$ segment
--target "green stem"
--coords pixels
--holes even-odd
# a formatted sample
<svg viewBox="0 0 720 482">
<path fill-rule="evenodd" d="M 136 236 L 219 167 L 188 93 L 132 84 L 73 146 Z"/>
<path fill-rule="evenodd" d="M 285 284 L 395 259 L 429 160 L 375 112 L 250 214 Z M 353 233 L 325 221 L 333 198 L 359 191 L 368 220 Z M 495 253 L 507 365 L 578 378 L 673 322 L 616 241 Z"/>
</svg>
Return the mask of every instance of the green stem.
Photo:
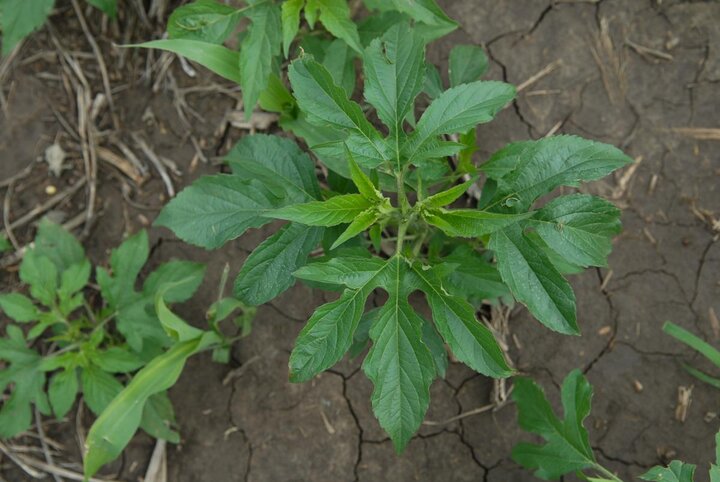
<svg viewBox="0 0 720 482">
<path fill-rule="evenodd" d="M 618 478 L 615 474 L 611 472 L 607 469 L 599 464 L 595 463 L 594 468 L 604 476 L 615 482 L 623 482 L 622 479 Z"/>
</svg>

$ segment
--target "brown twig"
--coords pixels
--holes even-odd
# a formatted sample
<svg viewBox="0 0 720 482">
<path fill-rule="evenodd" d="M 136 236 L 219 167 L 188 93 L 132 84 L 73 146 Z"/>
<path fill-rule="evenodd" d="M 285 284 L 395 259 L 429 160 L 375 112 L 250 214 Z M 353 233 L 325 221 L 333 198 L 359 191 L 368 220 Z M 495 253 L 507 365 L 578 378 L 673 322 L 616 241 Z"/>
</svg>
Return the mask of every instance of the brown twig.
<svg viewBox="0 0 720 482">
<path fill-rule="evenodd" d="M 36 426 L 43 453 L 45 457 L 47 464 L 51 466 L 55 466 L 53 458 L 51 453 L 50 453 L 48 445 L 45 439 L 45 435 L 44 430 L 42 426 L 42 417 L 36 405 L 35 407 L 35 416 Z M 51 474 L 55 482 L 63 482 L 63 479 L 56 472 Z"/>
<path fill-rule="evenodd" d="M 537 82 L 558 68 L 562 66 L 562 59 L 558 59 L 553 62 L 549 64 L 541 70 L 517 86 L 517 92 L 520 92 L 530 86 Z"/>
<path fill-rule="evenodd" d="M 16 251 L 20 249 L 20 246 L 14 234 L 10 220 L 9 222 L 10 216 L 11 202 L 14 189 L 14 179 L 9 185 L 7 189 L 3 204 L 3 222 L 5 230 L 6 235 L 8 239 L 11 243 Z"/>
<path fill-rule="evenodd" d="M 79 189 L 85 185 L 86 179 L 82 178 L 70 187 L 48 199 L 48 200 L 32 209 L 16 220 L 10 223 L 10 228 L 15 229 L 22 226 L 35 218 L 41 214 L 49 210 L 63 201 L 73 196 Z"/>
<path fill-rule="evenodd" d="M 77 16 L 82 29 L 93 51 L 99 67 L 102 79 L 103 86 L 105 91 L 113 125 L 116 130 L 119 129 L 120 124 L 114 108 L 114 103 L 110 86 L 109 77 L 102 53 L 94 37 L 88 27 L 84 16 L 77 0 L 71 0 L 72 4 Z"/>
<path fill-rule="evenodd" d="M 175 191 L 172 181 L 168 173 L 166 168 L 155 152 L 153 151 L 141 136 L 136 133 L 132 133 L 131 135 L 134 141 L 143 152 L 148 159 L 149 159 L 160 175 L 162 180 L 165 185 L 167 193 L 170 197 L 174 197 Z"/>
</svg>

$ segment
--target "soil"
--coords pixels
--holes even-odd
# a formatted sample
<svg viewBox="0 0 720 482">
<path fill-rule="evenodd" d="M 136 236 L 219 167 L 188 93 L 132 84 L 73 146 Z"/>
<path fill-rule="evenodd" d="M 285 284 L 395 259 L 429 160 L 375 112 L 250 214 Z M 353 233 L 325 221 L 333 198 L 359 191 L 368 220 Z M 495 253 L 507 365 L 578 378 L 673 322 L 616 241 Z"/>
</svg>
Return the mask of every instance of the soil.
<svg viewBox="0 0 720 482">
<path fill-rule="evenodd" d="M 594 386 L 593 410 L 587 424 L 598 459 L 628 481 L 652 466 L 676 458 L 700 465 L 698 480 L 707 480 L 705 469 L 714 458 L 714 436 L 720 424 L 717 390 L 694 380 L 681 368 L 682 361 L 713 370 L 660 330 L 668 319 L 716 344 L 720 341 L 709 310 L 720 313 L 720 244 L 712 216 L 720 214 L 720 142 L 696 139 L 673 128 L 720 128 L 720 3 L 662 0 L 543 1 L 447 0 L 442 7 L 463 27 L 430 47 L 430 59 L 445 67 L 450 47 L 461 42 L 483 45 L 491 57 L 490 78 L 522 84 L 549 66 L 554 67 L 520 92 L 513 106 L 479 129 L 480 160 L 510 141 L 556 133 L 576 134 L 618 145 L 638 161 L 636 165 L 588 188 L 611 198 L 623 208 L 624 231 L 616 240 L 608 269 L 589 270 L 571 278 L 577 297 L 581 337 L 554 336 L 519 307 L 512 310 L 510 354 L 518 369 L 539 381 L 559 409 L 559 385 L 570 370 L 580 367 Z M 372 415 L 369 402 L 371 387 L 355 360 L 346 360 L 311 382 L 297 385 L 287 382 L 287 360 L 297 334 L 314 308 L 326 300 L 323 293 L 299 284 L 257 312 L 252 333 L 234 348 L 231 366 L 213 364 L 208 355 L 192 359 L 172 393 L 183 441 L 168 450 L 168 481 L 471 481 L 506 482 L 535 480 L 509 458 L 512 446 L 534 438 L 518 430 L 514 405 L 442 425 L 425 425 L 399 457 Z M 158 68 L 149 82 L 143 75 L 149 53 L 140 50 L 124 54 L 110 44 L 114 29 L 103 25 L 98 15 L 87 11 L 108 65 L 126 61 L 113 85 L 121 139 L 131 145 L 130 131 L 142 135 L 156 153 L 175 162 L 179 171 L 171 175 L 177 191 L 203 174 L 221 170 L 215 159 L 247 131 L 229 126 L 224 115 L 237 107 L 237 92 L 197 91 L 186 94 L 187 105 L 199 114 L 183 123 L 176 110 L 178 94 L 167 77 L 152 91 Z M 67 94 L 47 28 L 33 36 L 14 59 L 3 83 L 3 112 L 0 116 L 0 183 L 42 157 L 45 149 L 58 138 L 68 152 L 67 169 L 56 179 L 41 162 L 34 165 L 32 176 L 18 179 L 11 202 L 12 220 L 48 198 L 49 184 L 60 192 L 85 175 L 80 150 L 52 111 L 74 120 L 74 99 Z M 167 197 L 163 183 L 152 167 L 147 181 L 138 187 L 107 163 L 99 163 L 97 215 L 83 241 L 94 262 L 105 262 L 108 251 L 127 234 L 148 226 Z M 149 268 L 173 257 L 207 262 L 208 276 L 197 297 L 177 310 L 187 319 L 203 322 L 203 310 L 217 295 L 216 288 L 225 262 L 236 273 L 249 253 L 276 225 L 252 232 L 212 254 L 186 245 L 163 229 L 151 229 L 152 256 Z M 489 403 L 493 381 L 452 363 L 445 380 L 435 381 L 427 421 L 442 421 Z M 141 480 L 155 443 L 141 434 L 106 473 L 122 481 Z M 69 51 L 92 52 L 70 8 L 62 1 L 52 27 Z M 81 190 L 51 210 L 56 219 L 67 220 L 86 209 L 86 192 Z M 197 78 L 187 77 L 176 60 L 169 69 L 180 88 L 221 82 L 198 68 Z M 154 31 L 136 17 L 134 6 L 120 20 L 120 32 L 133 28 L 140 40 Z M 52 428 L 78 460 L 74 415 L 69 422 Z M 679 387 L 693 387 L 685 421 L 676 419 Z M 94 95 L 103 91 L 94 59 L 80 56 L 82 65 L 90 73 Z M 111 147 L 110 118 L 106 108 L 98 119 L 100 143 Z M 27 475 L 5 458 L 0 473 L 7 480 L 26 480 Z M 33 239 L 32 223 L 15 230 L 21 246 Z M 2 286 L 11 288 L 16 282 L 13 266 L 2 272 Z M 191 134 L 210 163 L 200 161 Z M 222 384 L 229 371 L 243 367 L 229 383 Z M 89 426 L 87 413 L 78 426 Z"/>
</svg>

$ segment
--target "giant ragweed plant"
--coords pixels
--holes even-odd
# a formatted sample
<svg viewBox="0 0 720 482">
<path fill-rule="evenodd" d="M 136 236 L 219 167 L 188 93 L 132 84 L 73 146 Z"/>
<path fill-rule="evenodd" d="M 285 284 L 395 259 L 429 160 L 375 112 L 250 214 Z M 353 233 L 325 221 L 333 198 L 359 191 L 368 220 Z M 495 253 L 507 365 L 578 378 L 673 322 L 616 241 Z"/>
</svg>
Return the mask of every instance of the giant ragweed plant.
<svg viewBox="0 0 720 482">
<path fill-rule="evenodd" d="M 401 19 L 362 49 L 364 99 L 370 108 L 364 109 L 313 55 L 303 54 L 289 65 L 290 93 L 283 108 L 285 126 L 306 140 L 328 173 L 321 187 L 312 159 L 288 139 L 265 135 L 245 136 L 226 157 L 233 173 L 202 177 L 170 202 L 155 223 L 170 228 L 186 242 L 213 249 L 275 219 L 289 221 L 253 251 L 240 271 L 235 284 L 235 297 L 254 306 L 268 301 L 292 286 L 296 279 L 340 293 L 339 298 L 318 308 L 301 332 L 289 360 L 291 381 L 304 382 L 336 364 L 352 346 L 355 353 L 370 344 L 362 369 L 373 383 L 372 409 L 399 451 L 403 449 L 419 426 L 428 407 L 430 384 L 447 367 L 445 344 L 457 360 L 490 377 L 506 377 L 514 373 L 490 330 L 476 318 L 473 302 L 512 293 L 545 326 L 560 333 L 579 334 L 574 293 L 562 273 L 605 264 L 613 235 L 620 230 L 619 211 L 606 200 L 584 194 L 561 195 L 540 206 L 537 200 L 560 188 L 598 179 L 631 162 L 629 158 L 614 147 L 570 135 L 509 144 L 476 168 L 471 160 L 476 125 L 490 121 L 515 98 L 515 87 L 503 82 L 478 80 L 488 62 L 480 49 L 460 46 L 451 53 L 451 87 L 444 91 L 436 71 L 425 66 L 425 39 L 418 28 Z M 432 312 L 432 320 L 422 318 L 407 301 L 410 293 L 423 292 Z M 470 208 L 452 207 L 482 178 L 480 199 Z M 375 289 L 388 293 L 384 306 L 366 311 L 367 298 Z M 417 119 L 416 100 L 424 89 L 432 101 Z M 323 248 L 321 257 L 309 257 L 319 244 Z"/>
</svg>

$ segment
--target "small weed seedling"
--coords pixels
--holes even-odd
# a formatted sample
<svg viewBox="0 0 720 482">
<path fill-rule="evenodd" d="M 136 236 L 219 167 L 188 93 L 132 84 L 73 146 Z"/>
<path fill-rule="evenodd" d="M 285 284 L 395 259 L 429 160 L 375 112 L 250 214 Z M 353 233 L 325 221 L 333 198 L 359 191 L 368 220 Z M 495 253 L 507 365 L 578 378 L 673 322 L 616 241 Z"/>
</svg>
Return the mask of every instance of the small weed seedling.
<svg viewBox="0 0 720 482">
<path fill-rule="evenodd" d="M 533 475 L 546 480 L 555 480 L 566 474 L 577 473 L 579 478 L 593 482 L 623 482 L 618 477 L 597 462 L 589 442 L 587 431 L 582 423 L 591 411 L 592 387 L 579 370 L 574 370 L 567 376 L 562 385 L 561 398 L 565 417 L 561 420 L 555 415 L 542 389 L 530 379 L 518 378 L 514 379 L 514 390 L 512 396 L 517 404 L 519 424 L 523 430 L 540 435 L 546 440 L 546 444 L 540 445 L 525 443 L 518 444 L 513 450 L 512 456 L 514 460 L 524 467 L 535 471 Z M 675 460 L 666 467 L 656 466 L 638 477 L 643 480 L 658 482 L 693 482 L 696 466 Z M 710 482 L 720 482 L 720 432 L 715 436 L 716 444 L 716 463 L 710 466 Z M 586 476 L 583 471 L 593 471 L 601 476 Z"/>
<path fill-rule="evenodd" d="M 99 267 L 95 271 L 100 298 L 90 286 L 91 266 L 77 240 L 56 224 L 42 221 L 33 246 L 25 255 L 19 271 L 21 281 L 29 287 L 30 298 L 17 292 L 0 295 L 0 309 L 17 324 L 7 325 L 5 338 L 0 338 L 0 357 L 7 365 L 0 373 L 0 388 L 11 393 L 0 408 L 0 438 L 13 437 L 28 429 L 33 421 L 33 404 L 39 413 L 61 419 L 70 411 L 78 395 L 98 418 L 87 437 L 88 453 L 84 461 L 89 474 L 118 455 L 139 427 L 153 437 L 179 443 L 173 409 L 166 392 L 176 381 L 188 356 L 201 350 L 213 349 L 216 361 L 228 361 L 230 342 L 220 331 L 218 323 L 243 305 L 233 298 L 224 298 L 210 308 L 210 330 L 203 331 L 186 324 L 170 311 L 166 304 L 189 300 L 204 277 L 205 267 L 201 264 L 184 261 L 173 261 L 163 264 L 147 276 L 140 290 L 136 290 L 136 278 L 145 264 L 149 253 L 147 235 L 143 230 L 129 239 L 111 253 L 110 270 Z M 244 323 L 251 312 L 239 319 Z"/>
<path fill-rule="evenodd" d="M 303 54 L 289 65 L 289 75 L 296 113 L 285 122 L 302 121 L 302 129 L 291 129 L 307 141 L 328 172 L 326 189 L 319 185 L 313 161 L 290 140 L 261 134 L 243 138 L 226 157 L 233 173 L 203 177 L 175 197 L 155 220 L 186 241 L 212 250 L 274 219 L 290 221 L 255 249 L 242 268 L 235 284 L 235 297 L 250 305 L 265 303 L 290 287 L 296 279 L 341 293 L 339 299 L 319 307 L 300 334 L 290 358 L 290 379 L 295 382 L 307 381 L 337 363 L 352 346 L 357 353 L 371 344 L 362 368 L 373 383 L 372 407 L 379 421 L 401 452 L 422 422 L 429 403 L 429 388 L 434 378 L 445 373 L 447 345 L 457 360 L 490 377 L 506 377 L 514 373 L 490 330 L 476 319 L 472 302 L 512 293 L 546 327 L 564 334 L 578 334 L 574 293 L 561 272 L 605 265 L 613 236 L 620 230 L 619 210 L 605 200 L 585 194 L 562 195 L 536 209 L 536 201 L 561 186 L 579 186 L 581 182 L 599 179 L 631 161 L 617 148 L 570 135 L 509 144 L 477 169 L 471 160 L 476 125 L 489 121 L 515 97 L 515 87 L 502 82 L 477 80 L 484 73 L 488 60 L 478 47 L 456 47 L 450 55 L 450 88 L 446 90 L 425 62 L 425 39 L 420 28 L 400 18 L 362 51 L 366 109 L 349 98 L 348 92 L 314 56 Z M 432 312 L 432 322 L 417 314 L 407 299 L 415 291 L 423 292 Z M 454 208 L 482 174 L 485 178 L 481 196 L 461 201 L 471 208 Z M 368 296 L 378 288 L 389 296 L 384 306 L 365 312 Z M 432 100 L 418 120 L 415 115 L 415 102 L 424 87 Z M 319 243 L 323 255 L 308 259 Z M 375 114 L 386 130 L 381 133 Z"/>
<path fill-rule="evenodd" d="M 55 0 L 0 0 L 0 32 L 2 32 L 2 54 L 7 56 L 15 46 L 31 33 L 42 26 L 54 8 Z M 117 0 L 85 0 L 90 4 L 96 7 L 111 18 L 116 17 L 117 5 Z"/>
</svg>

